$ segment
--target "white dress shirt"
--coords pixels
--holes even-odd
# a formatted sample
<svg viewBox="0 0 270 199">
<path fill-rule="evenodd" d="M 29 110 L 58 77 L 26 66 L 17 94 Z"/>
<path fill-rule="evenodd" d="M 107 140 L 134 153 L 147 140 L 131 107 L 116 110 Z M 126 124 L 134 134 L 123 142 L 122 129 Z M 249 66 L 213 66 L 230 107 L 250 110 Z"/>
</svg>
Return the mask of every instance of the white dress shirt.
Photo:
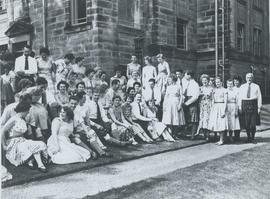
<svg viewBox="0 0 270 199">
<path fill-rule="evenodd" d="M 256 83 L 251 83 L 250 88 L 250 98 L 247 98 L 248 86 L 249 86 L 248 83 L 246 83 L 242 85 L 241 86 L 239 90 L 239 106 L 241 109 L 242 105 L 242 100 L 252 100 L 257 99 L 258 103 L 258 108 L 261 109 L 262 105 L 262 98 L 261 91 L 259 85 L 255 84 Z"/>
<path fill-rule="evenodd" d="M 91 100 L 90 101 L 88 104 L 89 108 L 88 111 L 88 115 L 90 119 L 97 119 L 98 113 L 98 107 L 95 101 Z M 99 107 L 102 120 L 105 122 L 109 122 L 110 121 L 106 114 L 106 113 L 104 109 L 101 104 L 101 103 L 98 102 Z"/>
<path fill-rule="evenodd" d="M 25 59 L 26 59 L 25 55 L 21 55 L 23 56 L 18 57 L 15 62 L 15 69 L 14 71 L 15 73 L 24 71 L 26 75 L 27 74 L 37 74 L 38 70 L 37 66 L 37 62 L 36 59 L 29 56 L 28 57 L 28 68 L 29 66 L 28 70 L 25 70 Z"/>
<path fill-rule="evenodd" d="M 160 105 L 161 99 L 161 92 L 159 88 L 158 87 L 154 87 L 152 90 L 150 87 L 147 87 L 147 88 L 143 90 L 142 95 L 143 93 L 143 99 L 146 101 L 152 100 L 152 97 L 154 97 L 155 103 L 156 105 Z M 154 95 L 153 93 L 154 91 Z"/>
<path fill-rule="evenodd" d="M 185 98 L 186 97 L 192 97 L 184 104 L 189 105 L 196 101 L 199 97 L 200 93 L 200 89 L 198 84 L 194 79 L 188 80 L 185 79 L 187 78 L 183 78 L 182 81 L 183 94 L 186 94 Z"/>
</svg>

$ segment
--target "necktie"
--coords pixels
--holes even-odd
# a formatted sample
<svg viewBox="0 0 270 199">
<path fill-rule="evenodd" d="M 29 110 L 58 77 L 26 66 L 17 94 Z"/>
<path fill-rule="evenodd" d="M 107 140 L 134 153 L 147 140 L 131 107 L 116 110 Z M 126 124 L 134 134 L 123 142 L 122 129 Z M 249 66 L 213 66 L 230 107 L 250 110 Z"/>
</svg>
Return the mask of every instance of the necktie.
<svg viewBox="0 0 270 199">
<path fill-rule="evenodd" d="M 142 112 L 140 103 L 138 103 L 139 110 L 141 115 L 142 115 Z"/>
<path fill-rule="evenodd" d="M 250 98 L 251 92 L 251 84 L 248 84 L 247 97 L 248 98 Z"/>
<path fill-rule="evenodd" d="M 101 113 L 98 103 L 96 101 L 97 111 L 97 120 L 101 120 Z"/>
<path fill-rule="evenodd" d="M 152 93 L 151 100 L 154 100 L 154 89 L 152 89 Z"/>
<path fill-rule="evenodd" d="M 25 56 L 25 70 L 28 70 L 29 69 L 28 56 Z"/>
</svg>

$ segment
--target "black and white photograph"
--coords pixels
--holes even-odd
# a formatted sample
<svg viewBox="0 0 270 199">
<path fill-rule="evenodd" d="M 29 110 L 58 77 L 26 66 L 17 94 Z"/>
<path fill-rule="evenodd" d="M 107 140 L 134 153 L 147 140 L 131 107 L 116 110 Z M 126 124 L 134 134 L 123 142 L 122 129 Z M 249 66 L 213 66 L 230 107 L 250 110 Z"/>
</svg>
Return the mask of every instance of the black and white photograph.
<svg viewBox="0 0 270 199">
<path fill-rule="evenodd" d="M 0 198 L 5 199 L 270 199 L 270 30 L 270 0 L 0 0 L 0 88 L 1 104 L 0 108 L 1 162 L 1 191 Z"/>
</svg>

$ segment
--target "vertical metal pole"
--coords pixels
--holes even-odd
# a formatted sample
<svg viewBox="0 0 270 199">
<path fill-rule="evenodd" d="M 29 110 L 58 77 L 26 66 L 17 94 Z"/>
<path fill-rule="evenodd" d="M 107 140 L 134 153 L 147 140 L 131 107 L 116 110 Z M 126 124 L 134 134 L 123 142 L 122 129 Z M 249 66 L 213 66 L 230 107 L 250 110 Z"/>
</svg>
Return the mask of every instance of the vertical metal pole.
<svg viewBox="0 0 270 199">
<path fill-rule="evenodd" d="M 218 74 L 218 63 L 219 65 L 218 60 L 218 0 L 215 0 L 215 75 L 217 78 Z"/>
<path fill-rule="evenodd" d="M 224 0 L 222 0 L 222 65 L 223 63 L 222 74 L 223 82 L 225 83 L 224 77 L 225 75 L 225 26 L 224 28 L 225 24 L 225 18 L 224 13 L 225 15 L 224 8 L 225 10 L 224 4 Z"/>
<path fill-rule="evenodd" d="M 43 6 L 43 46 L 46 47 L 47 47 L 47 37 L 46 32 L 47 34 L 46 29 L 46 0 L 42 0 Z"/>
</svg>

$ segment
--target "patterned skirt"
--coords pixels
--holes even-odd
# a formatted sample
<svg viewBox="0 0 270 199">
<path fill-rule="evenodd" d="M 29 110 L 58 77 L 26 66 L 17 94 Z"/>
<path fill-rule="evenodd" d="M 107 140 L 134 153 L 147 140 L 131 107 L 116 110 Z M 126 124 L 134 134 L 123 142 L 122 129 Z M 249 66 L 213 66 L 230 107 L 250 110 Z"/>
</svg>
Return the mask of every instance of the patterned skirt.
<svg viewBox="0 0 270 199">
<path fill-rule="evenodd" d="M 7 148 L 6 157 L 9 161 L 11 163 L 16 166 L 18 166 L 22 164 L 26 161 L 34 154 L 40 152 L 48 153 L 46 151 L 47 148 L 45 143 L 41 141 L 38 141 L 28 140 L 22 137 L 15 137 L 17 138 L 12 138 L 7 141 Z"/>
<path fill-rule="evenodd" d="M 114 123 L 111 126 L 111 133 L 114 138 L 120 141 L 128 141 L 133 138 L 132 132 L 128 129 L 122 126 L 118 125 Z"/>
<path fill-rule="evenodd" d="M 209 120 L 211 109 L 211 100 L 202 100 L 200 103 L 200 117 L 199 124 L 200 128 L 207 129 L 209 124 Z"/>
</svg>

